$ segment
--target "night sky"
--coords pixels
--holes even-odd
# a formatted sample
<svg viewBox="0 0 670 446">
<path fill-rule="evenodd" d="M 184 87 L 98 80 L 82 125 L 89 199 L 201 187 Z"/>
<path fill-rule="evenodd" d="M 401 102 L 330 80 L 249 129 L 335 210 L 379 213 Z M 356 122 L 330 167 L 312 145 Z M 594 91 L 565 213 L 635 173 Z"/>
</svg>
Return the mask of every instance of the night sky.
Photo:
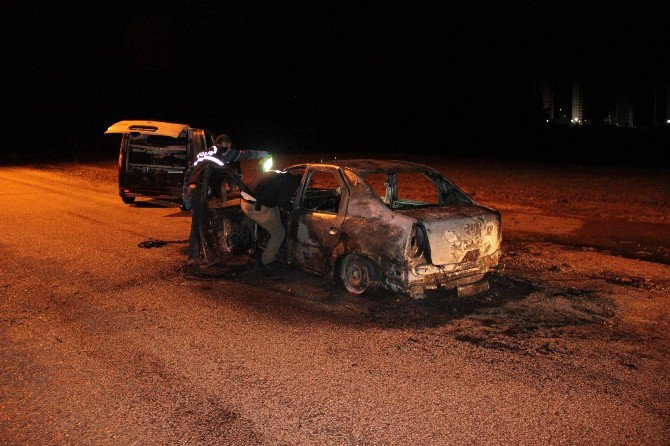
<svg viewBox="0 0 670 446">
<path fill-rule="evenodd" d="M 124 119 L 150 119 L 182 122 L 230 134 L 238 146 L 252 148 L 269 147 L 276 150 L 459 153 L 500 153 L 519 140 L 520 154 L 532 152 L 532 143 L 518 136 L 532 134 L 539 117 L 531 83 L 537 79 L 583 80 L 606 103 L 607 93 L 622 78 L 642 87 L 670 81 L 666 16 L 650 7 L 615 7 L 607 2 L 585 8 L 581 3 L 516 1 L 500 2 L 461 2 L 439 7 L 418 6 L 419 2 L 268 2 L 263 4 L 183 1 L 166 6 L 161 2 L 99 2 L 75 6 L 33 5 L 6 15 L 5 114 L 11 141 L 9 152 L 30 150 L 37 141 L 50 155 L 110 151 L 119 141 L 101 135 L 109 124 Z"/>
</svg>

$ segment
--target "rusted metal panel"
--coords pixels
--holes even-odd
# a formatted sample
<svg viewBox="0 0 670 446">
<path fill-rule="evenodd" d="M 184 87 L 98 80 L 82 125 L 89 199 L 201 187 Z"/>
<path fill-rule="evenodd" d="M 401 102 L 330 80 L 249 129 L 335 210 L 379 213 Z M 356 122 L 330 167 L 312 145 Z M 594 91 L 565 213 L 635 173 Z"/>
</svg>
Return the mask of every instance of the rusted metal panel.
<svg viewBox="0 0 670 446">
<path fill-rule="evenodd" d="M 343 172 L 350 189 L 350 196 L 347 213 L 343 228 L 348 236 L 348 245 L 352 248 L 360 249 L 362 253 L 384 257 L 391 260 L 404 261 L 407 242 L 415 219 L 391 210 L 382 202 L 376 194 L 360 177 L 346 168 Z"/>
<path fill-rule="evenodd" d="M 393 210 L 383 203 L 379 196 L 363 179 L 360 173 L 381 172 L 387 169 L 420 169 L 425 172 L 433 173 L 431 169 L 419 165 L 397 162 L 381 162 L 365 160 L 349 168 L 344 168 L 343 173 L 351 189 L 348 213 L 343 228 L 348 237 L 348 242 L 342 251 L 354 251 L 370 258 L 380 266 L 384 275 L 383 285 L 390 290 L 411 293 L 412 287 L 431 288 L 442 286 L 453 288 L 478 281 L 498 262 L 500 245 L 500 225 L 498 215 L 493 211 L 475 204 L 469 199 L 466 204 L 455 204 L 437 207 L 429 207 L 406 210 Z M 408 246 L 413 226 L 418 223 L 424 227 L 428 236 L 430 263 L 425 264 L 430 268 L 416 268 L 423 262 L 428 262 L 425 258 L 415 259 L 410 256 Z M 443 188 L 455 187 L 452 183 L 444 181 Z"/>
<path fill-rule="evenodd" d="M 500 241 L 500 229 L 496 214 L 485 208 L 475 205 L 456 205 L 430 208 L 411 210 L 399 210 L 398 212 L 416 219 L 421 222 L 426 229 L 430 245 L 432 263 L 436 265 L 446 265 L 466 261 L 466 255 L 475 250 L 479 252 L 477 256 L 488 256 L 499 249 Z"/>
<path fill-rule="evenodd" d="M 342 234 L 342 225 L 346 215 L 349 198 L 349 189 L 341 175 L 338 167 L 326 165 L 316 165 L 306 167 L 302 188 L 298 197 L 297 210 L 293 213 L 287 237 L 287 245 L 289 249 L 288 258 L 302 267 L 322 274 L 327 273 L 332 269 L 331 254 L 340 242 Z M 336 186 L 339 205 L 336 212 L 329 212 L 317 210 L 306 212 L 300 207 L 306 202 L 307 186 L 314 172 L 325 172 L 333 182 L 332 187 Z"/>
<path fill-rule="evenodd" d="M 301 215 L 297 226 L 296 237 L 296 242 L 292 244 L 295 261 L 304 268 L 321 273 L 327 273 L 330 267 L 330 255 L 340 241 L 341 235 L 341 227 L 345 217 L 334 214 L 315 212 Z"/>
</svg>

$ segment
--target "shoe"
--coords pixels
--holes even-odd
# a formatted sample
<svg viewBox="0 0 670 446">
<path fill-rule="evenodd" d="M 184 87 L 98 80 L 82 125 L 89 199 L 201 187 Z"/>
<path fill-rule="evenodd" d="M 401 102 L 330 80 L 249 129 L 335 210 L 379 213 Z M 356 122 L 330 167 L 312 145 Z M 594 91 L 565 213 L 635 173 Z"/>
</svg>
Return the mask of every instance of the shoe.
<svg viewBox="0 0 670 446">
<path fill-rule="evenodd" d="M 267 276 L 272 276 L 276 275 L 275 267 L 277 262 L 272 262 L 268 264 L 264 264 L 258 259 L 253 259 L 252 263 L 253 271 L 261 273 Z"/>
</svg>

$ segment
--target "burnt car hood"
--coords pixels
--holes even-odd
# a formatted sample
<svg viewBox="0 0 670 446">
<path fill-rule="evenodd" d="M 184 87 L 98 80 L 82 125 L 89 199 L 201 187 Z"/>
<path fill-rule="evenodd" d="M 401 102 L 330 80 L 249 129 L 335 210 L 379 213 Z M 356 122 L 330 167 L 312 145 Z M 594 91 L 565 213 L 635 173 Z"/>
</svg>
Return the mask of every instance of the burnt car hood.
<svg viewBox="0 0 670 446">
<path fill-rule="evenodd" d="M 499 215 L 496 211 L 480 206 L 472 204 L 461 204 L 436 207 L 394 211 L 412 218 L 424 225 L 429 240 L 431 261 L 435 265 L 444 265 L 472 261 L 494 253 L 500 248 L 500 224 Z"/>
</svg>

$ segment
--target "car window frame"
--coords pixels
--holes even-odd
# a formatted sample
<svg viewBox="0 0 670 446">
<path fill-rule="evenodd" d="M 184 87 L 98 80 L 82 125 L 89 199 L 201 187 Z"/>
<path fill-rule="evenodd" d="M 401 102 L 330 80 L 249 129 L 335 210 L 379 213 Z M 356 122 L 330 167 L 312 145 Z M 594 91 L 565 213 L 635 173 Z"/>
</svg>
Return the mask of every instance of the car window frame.
<svg viewBox="0 0 670 446">
<path fill-rule="evenodd" d="M 309 165 L 305 167 L 305 172 L 298 201 L 298 210 L 301 215 L 313 213 L 319 213 L 331 215 L 343 216 L 346 212 L 346 202 L 348 202 L 349 196 L 349 189 L 340 168 L 335 166 L 329 166 Z M 340 200 L 337 212 L 307 209 L 304 206 L 304 201 L 313 173 L 317 171 L 330 173 L 335 176 L 340 185 Z"/>
</svg>

